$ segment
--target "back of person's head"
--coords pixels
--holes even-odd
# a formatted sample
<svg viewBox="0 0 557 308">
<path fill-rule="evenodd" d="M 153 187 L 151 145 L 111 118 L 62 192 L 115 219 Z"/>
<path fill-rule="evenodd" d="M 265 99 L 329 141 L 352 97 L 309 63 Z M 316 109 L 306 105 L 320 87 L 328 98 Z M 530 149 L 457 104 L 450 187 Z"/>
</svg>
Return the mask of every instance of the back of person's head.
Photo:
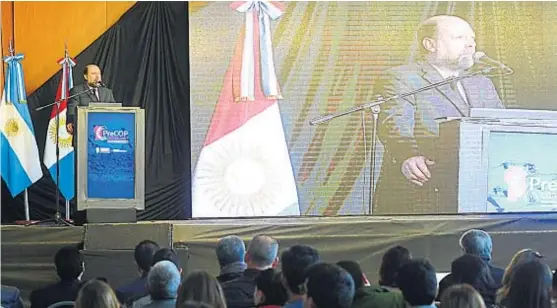
<svg viewBox="0 0 557 308">
<path fill-rule="evenodd" d="M 402 292 L 404 298 L 411 306 L 430 305 L 433 303 L 437 293 L 437 279 L 435 269 L 427 259 L 413 259 L 401 267 L 396 278 L 396 284 Z"/>
<path fill-rule="evenodd" d="M 411 254 L 409 250 L 402 246 L 398 245 L 388 249 L 383 256 L 379 271 L 380 281 L 379 279 L 379 284 L 383 286 L 396 287 L 395 279 L 398 271 L 402 265 L 406 263 L 412 259 Z"/>
<path fill-rule="evenodd" d="M 325 263 L 313 264 L 306 272 L 307 300 L 309 308 L 351 308 L 355 291 L 354 282 L 352 278 L 348 272 L 342 268 L 336 265 Z"/>
<path fill-rule="evenodd" d="M 508 297 L 508 303 L 507 308 L 551 308 L 551 299 L 550 292 L 552 285 L 552 279 L 551 272 L 548 266 L 539 261 L 531 261 L 518 266 L 518 267 L 512 277 Z"/>
<path fill-rule="evenodd" d="M 483 259 L 487 261 L 491 261 L 491 255 L 493 246 L 491 237 L 488 233 L 482 230 L 472 229 L 465 232 L 461 237 L 459 241 L 460 246 L 465 253 L 478 255 Z"/>
<path fill-rule="evenodd" d="M 230 235 L 220 239 L 217 244 L 216 251 L 217 258 L 221 268 L 229 264 L 237 262 L 243 262 L 245 255 L 245 245 L 243 241 L 240 237 L 234 235 Z"/>
<path fill-rule="evenodd" d="M 273 238 L 269 236 L 265 235 L 257 235 L 250 241 L 246 255 L 246 262 L 250 268 L 254 268 L 265 269 L 269 267 L 273 266 L 276 261 L 279 247 L 278 242 Z"/>
<path fill-rule="evenodd" d="M 319 255 L 316 249 L 310 246 L 304 245 L 294 245 L 282 253 L 281 258 L 281 263 L 282 275 L 285 281 L 285 286 L 294 294 L 303 294 L 304 289 L 300 287 L 305 282 L 305 270 L 312 265 L 319 262 Z"/>
<path fill-rule="evenodd" d="M 336 264 L 348 272 L 351 276 L 353 280 L 355 285 L 355 289 L 357 290 L 361 288 L 365 285 L 366 281 L 365 276 L 361 269 L 360 265 L 357 262 L 353 261 L 340 261 L 336 263 Z"/>
<path fill-rule="evenodd" d="M 477 255 L 469 254 L 465 254 L 451 262 L 451 273 L 453 281 L 460 284 L 469 284 L 482 294 L 493 293 L 496 287 L 491 274 L 488 264 L 482 258 Z"/>
<path fill-rule="evenodd" d="M 283 306 L 287 302 L 288 298 L 287 292 L 281 279 L 281 274 L 276 272 L 273 268 L 261 271 L 257 277 L 256 282 L 256 287 L 255 302 L 256 306 Z"/>
<path fill-rule="evenodd" d="M 189 273 L 184 280 L 180 287 L 176 304 L 176 308 L 186 307 L 193 302 L 202 303 L 212 308 L 226 308 L 226 303 L 222 289 L 217 279 L 205 271 L 196 270 Z"/>
<path fill-rule="evenodd" d="M 172 249 L 168 248 L 162 248 L 157 251 L 153 256 L 152 262 L 152 266 L 161 261 L 169 261 L 173 263 L 177 268 L 180 272 L 181 271 L 181 267 L 179 257 L 177 253 Z"/>
<path fill-rule="evenodd" d="M 74 280 L 79 279 L 81 275 L 84 271 L 84 259 L 77 247 L 70 246 L 61 248 L 55 255 L 54 261 L 58 275 L 62 281 L 70 281 Z"/>
<path fill-rule="evenodd" d="M 84 284 L 81 288 L 78 294 L 74 307 L 79 308 L 117 308 L 120 306 L 117 298 L 110 286 L 106 283 L 97 279 L 93 279 Z"/>
<path fill-rule="evenodd" d="M 481 296 L 472 286 L 465 284 L 458 284 L 448 287 L 443 293 L 440 299 L 440 308 L 486 308 L 485 304 Z"/>
<path fill-rule="evenodd" d="M 498 290 L 497 294 L 499 299 L 506 298 L 510 287 L 510 283 L 512 276 L 517 268 L 519 266 L 525 263 L 542 259 L 542 255 L 535 251 L 531 249 L 524 249 L 519 251 L 515 254 L 506 268 L 503 276 L 502 283 L 502 287 Z"/>
<path fill-rule="evenodd" d="M 149 294 L 153 300 L 157 300 L 172 299 L 177 297 L 177 292 L 180 285 L 180 281 L 181 279 L 179 270 L 172 261 L 163 260 L 153 265 L 147 277 L 147 283 Z"/>
<path fill-rule="evenodd" d="M 140 270 L 144 272 L 148 272 L 151 267 L 153 258 L 155 252 L 159 250 L 159 245 L 153 241 L 149 240 L 144 240 L 137 244 L 134 251 L 134 255 L 135 261 Z"/>
</svg>

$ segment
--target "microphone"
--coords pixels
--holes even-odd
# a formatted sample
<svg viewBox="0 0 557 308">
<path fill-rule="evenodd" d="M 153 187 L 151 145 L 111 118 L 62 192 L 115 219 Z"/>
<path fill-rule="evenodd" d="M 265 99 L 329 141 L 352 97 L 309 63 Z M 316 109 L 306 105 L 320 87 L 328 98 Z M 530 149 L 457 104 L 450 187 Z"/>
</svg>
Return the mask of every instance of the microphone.
<svg viewBox="0 0 557 308">
<path fill-rule="evenodd" d="M 488 56 L 483 52 L 479 51 L 481 52 L 475 52 L 473 56 L 474 62 L 479 63 L 481 63 L 501 70 L 508 74 L 513 74 L 514 72 L 512 69 L 501 62 L 497 60 L 493 59 Z"/>
<path fill-rule="evenodd" d="M 106 86 L 102 81 L 98 81 L 97 83 L 97 87 L 106 87 Z"/>
</svg>

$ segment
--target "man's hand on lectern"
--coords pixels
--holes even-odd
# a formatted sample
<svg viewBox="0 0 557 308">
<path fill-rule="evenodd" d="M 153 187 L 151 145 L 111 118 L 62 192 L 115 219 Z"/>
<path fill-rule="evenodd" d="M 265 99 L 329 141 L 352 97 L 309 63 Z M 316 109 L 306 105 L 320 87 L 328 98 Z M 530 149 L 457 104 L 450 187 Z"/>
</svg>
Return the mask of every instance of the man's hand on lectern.
<svg viewBox="0 0 557 308">
<path fill-rule="evenodd" d="M 73 134 L 73 123 L 68 123 L 67 125 L 66 123 L 66 128 L 69 134 Z"/>
<path fill-rule="evenodd" d="M 435 164 L 435 162 L 423 156 L 414 156 L 416 157 L 411 157 L 404 161 L 402 165 L 401 170 L 405 177 L 412 183 L 419 186 L 423 186 L 431 177 L 431 173 L 427 167 Z"/>
</svg>

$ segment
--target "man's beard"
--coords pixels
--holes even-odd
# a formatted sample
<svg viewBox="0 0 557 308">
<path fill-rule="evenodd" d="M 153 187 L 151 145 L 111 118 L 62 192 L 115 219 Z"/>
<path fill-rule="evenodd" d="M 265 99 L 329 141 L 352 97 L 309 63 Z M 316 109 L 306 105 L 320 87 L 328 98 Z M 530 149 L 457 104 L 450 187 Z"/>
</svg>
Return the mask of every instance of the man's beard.
<svg viewBox="0 0 557 308">
<path fill-rule="evenodd" d="M 457 61 L 456 62 L 456 67 L 460 70 L 466 70 L 470 68 L 474 65 L 474 62 L 473 55 L 461 55 Z"/>
</svg>

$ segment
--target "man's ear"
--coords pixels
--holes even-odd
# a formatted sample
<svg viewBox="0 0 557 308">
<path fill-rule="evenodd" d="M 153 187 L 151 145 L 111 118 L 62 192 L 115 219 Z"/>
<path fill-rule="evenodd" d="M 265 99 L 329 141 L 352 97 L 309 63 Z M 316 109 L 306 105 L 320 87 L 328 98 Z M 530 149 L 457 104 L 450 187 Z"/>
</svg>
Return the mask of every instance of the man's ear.
<svg viewBox="0 0 557 308">
<path fill-rule="evenodd" d="M 423 47 L 429 52 L 435 52 L 436 50 L 436 46 L 435 41 L 431 38 L 427 37 L 423 39 L 422 42 Z"/>
<path fill-rule="evenodd" d="M 278 255 L 273 262 L 271 266 L 272 268 L 276 268 L 279 264 L 280 261 Z"/>
<path fill-rule="evenodd" d="M 246 264 L 250 262 L 249 254 L 247 252 L 244 256 L 244 261 Z"/>
</svg>

